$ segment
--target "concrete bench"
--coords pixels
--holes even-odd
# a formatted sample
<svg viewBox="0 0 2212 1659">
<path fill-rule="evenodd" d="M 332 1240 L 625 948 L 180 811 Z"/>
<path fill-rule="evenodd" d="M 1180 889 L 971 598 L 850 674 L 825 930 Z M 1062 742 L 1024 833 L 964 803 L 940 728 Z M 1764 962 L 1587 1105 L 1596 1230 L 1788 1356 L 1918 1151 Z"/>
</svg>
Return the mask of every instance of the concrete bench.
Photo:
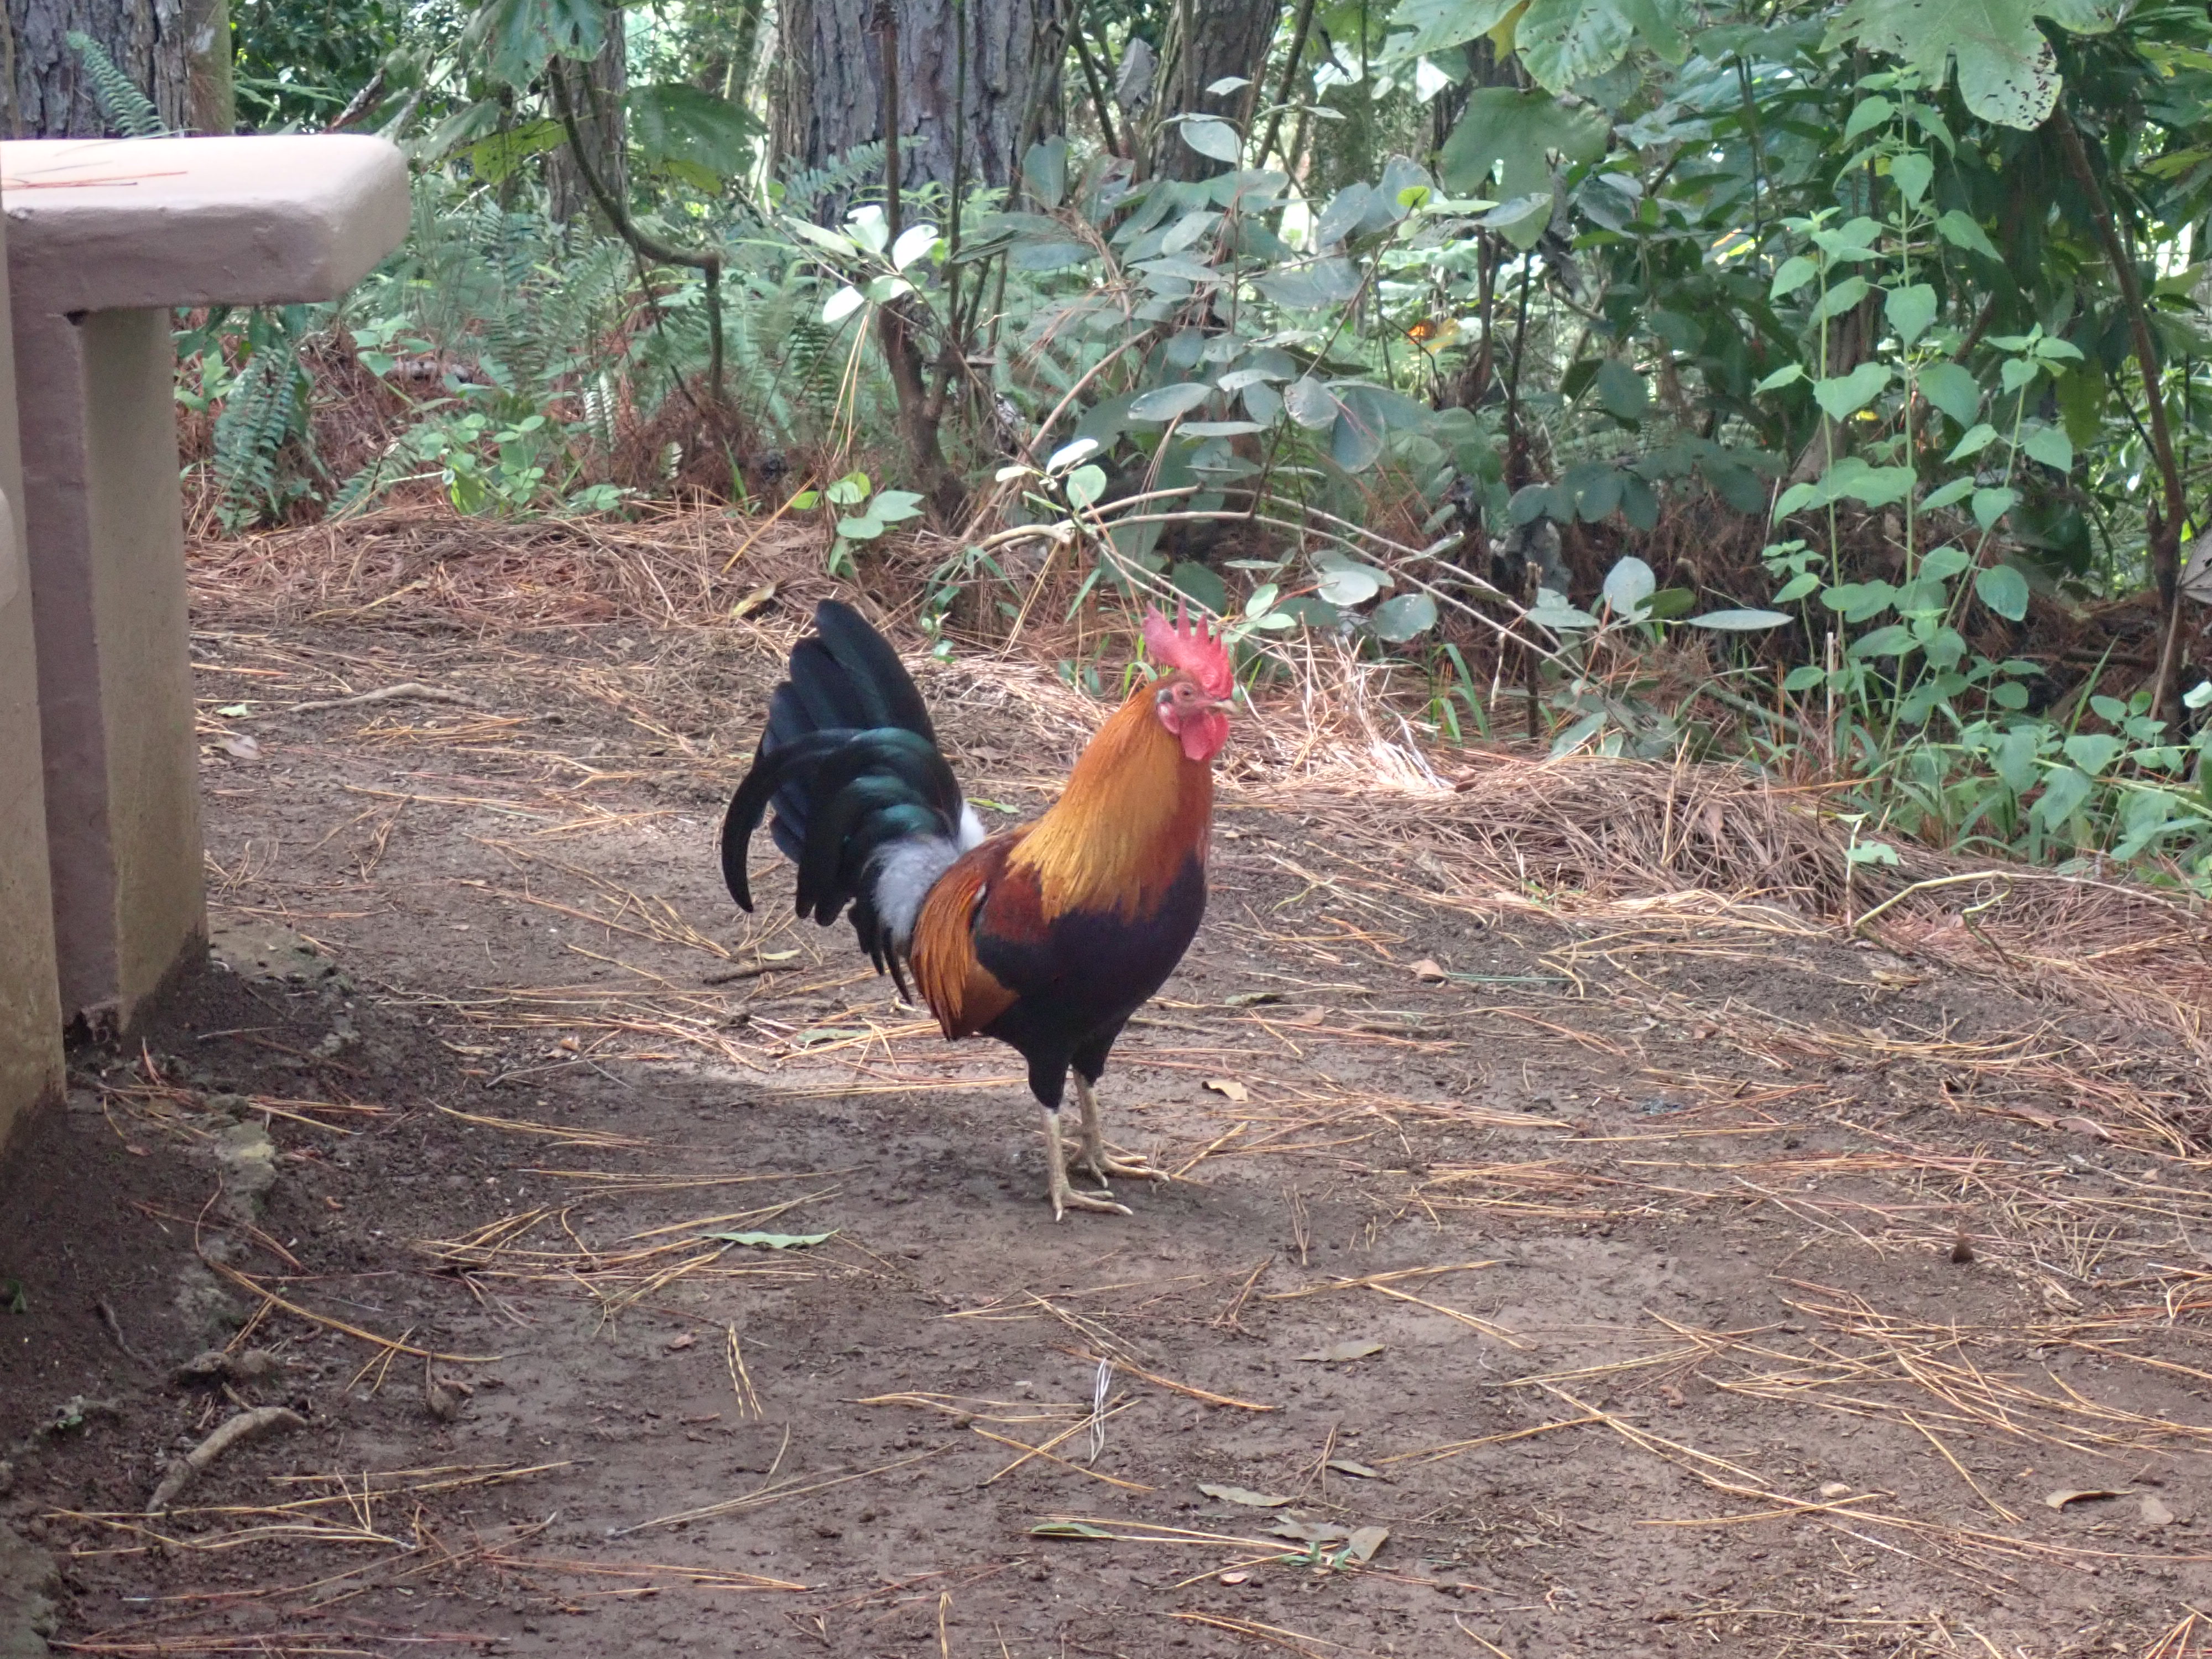
<svg viewBox="0 0 2212 1659">
<path fill-rule="evenodd" d="M 410 222 L 407 172 L 396 148 L 368 137 L 0 142 L 0 205 L 3 210 L 21 469 L 20 493 L 0 456 L 0 489 L 21 505 L 35 663 L 57 1002 L 47 999 L 31 1023 L 87 1017 L 126 1027 L 146 997 L 204 950 L 206 924 L 174 398 L 172 307 L 320 301 L 338 298 L 402 240 Z M 19 757 L 9 754 L 21 696 L 20 599 L 0 599 L 0 927 L 13 931 L 33 906 L 30 875 L 14 871 L 13 818 L 22 814 Z M 5 1050 L 17 969 L 12 941 L 0 979 L 0 1050 Z M 4 1127 L 9 1084 L 0 1079 L 0 1127 Z"/>
</svg>

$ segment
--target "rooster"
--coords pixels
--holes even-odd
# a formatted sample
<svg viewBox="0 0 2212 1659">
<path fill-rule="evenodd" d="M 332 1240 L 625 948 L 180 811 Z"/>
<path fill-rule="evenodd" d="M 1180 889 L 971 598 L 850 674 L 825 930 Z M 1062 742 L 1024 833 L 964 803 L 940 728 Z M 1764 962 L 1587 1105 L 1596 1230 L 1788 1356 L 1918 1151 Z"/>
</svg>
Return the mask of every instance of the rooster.
<svg viewBox="0 0 2212 1659">
<path fill-rule="evenodd" d="M 746 862 L 752 834 L 773 804 L 772 840 L 797 866 L 797 913 L 829 927 L 848 908 L 860 946 L 910 999 L 916 988 L 948 1040 L 984 1034 L 1020 1052 L 1042 1115 L 1051 1204 L 1059 1219 L 1070 1209 L 1128 1215 L 1111 1194 L 1110 1179 L 1166 1180 L 1164 1171 L 1109 1155 L 1095 1091 L 1118 1034 L 1178 965 L 1203 916 L 1214 757 L 1227 740 L 1234 672 L 1223 640 L 1205 626 L 1149 612 L 1143 635 L 1161 674 L 1138 687 L 1087 744 L 1059 801 L 1035 823 L 988 836 L 945 760 L 919 692 L 889 644 L 851 607 L 823 601 L 774 695 L 758 751 L 725 817 L 720 846 L 725 882 L 739 907 L 753 909 Z M 1078 1192 L 1070 1186 L 1060 1115 L 1071 1070 L 1080 1113 L 1081 1159 L 1103 1191 Z"/>
</svg>

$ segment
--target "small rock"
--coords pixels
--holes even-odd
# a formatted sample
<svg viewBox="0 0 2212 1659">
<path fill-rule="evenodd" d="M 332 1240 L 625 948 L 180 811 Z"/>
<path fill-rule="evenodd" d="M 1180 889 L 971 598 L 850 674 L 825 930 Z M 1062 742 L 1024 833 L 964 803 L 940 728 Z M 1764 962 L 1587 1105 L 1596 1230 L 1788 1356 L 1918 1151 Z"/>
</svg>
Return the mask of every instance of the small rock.
<svg viewBox="0 0 2212 1659">
<path fill-rule="evenodd" d="M 1850 1497 L 1854 1490 L 1850 1486 L 1842 1482 L 1830 1481 L 1821 1485 L 1818 1491 L 1819 1497 L 1824 1501 L 1833 1501 Z"/>
<path fill-rule="evenodd" d="M 250 1349 L 234 1355 L 221 1349 L 208 1349 L 179 1367 L 174 1378 L 182 1384 L 202 1383 L 222 1381 L 252 1381 L 277 1374 L 285 1368 L 283 1360 L 267 1350 Z"/>
<path fill-rule="evenodd" d="M 2145 1494 L 2141 1498 L 2139 1508 L 2142 1520 L 2146 1525 L 2154 1528 L 2163 1528 L 2172 1524 L 2176 1518 L 2174 1512 L 2155 1495 Z"/>
<path fill-rule="evenodd" d="M 213 1152 L 220 1170 L 224 1200 L 234 1212 L 246 1219 L 258 1212 L 261 1201 L 276 1182 L 276 1148 L 267 1129 L 256 1123 L 236 1123 L 216 1132 Z"/>
</svg>

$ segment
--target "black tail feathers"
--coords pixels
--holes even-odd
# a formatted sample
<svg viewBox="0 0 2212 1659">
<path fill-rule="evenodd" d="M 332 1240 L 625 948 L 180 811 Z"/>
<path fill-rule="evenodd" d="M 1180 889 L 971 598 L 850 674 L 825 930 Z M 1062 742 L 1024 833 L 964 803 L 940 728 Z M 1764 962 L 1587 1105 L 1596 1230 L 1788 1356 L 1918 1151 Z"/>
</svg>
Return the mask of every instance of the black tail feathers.
<svg viewBox="0 0 2212 1659">
<path fill-rule="evenodd" d="M 775 689 L 755 763 L 732 800 L 721 832 L 720 854 L 726 885 L 742 908 L 753 908 L 746 865 L 750 838 L 771 805 L 776 816 L 770 832 L 778 848 L 799 866 L 797 910 L 829 926 L 850 904 L 859 940 L 880 968 L 892 967 L 903 940 L 886 921 L 911 926 L 911 917 L 880 916 L 872 886 L 879 861 L 895 845 L 909 840 L 960 842 L 965 803 L 949 766 L 936 747 L 933 729 L 919 692 L 889 644 L 854 609 L 825 600 L 815 612 L 815 631 L 793 647 L 787 679 Z"/>
</svg>

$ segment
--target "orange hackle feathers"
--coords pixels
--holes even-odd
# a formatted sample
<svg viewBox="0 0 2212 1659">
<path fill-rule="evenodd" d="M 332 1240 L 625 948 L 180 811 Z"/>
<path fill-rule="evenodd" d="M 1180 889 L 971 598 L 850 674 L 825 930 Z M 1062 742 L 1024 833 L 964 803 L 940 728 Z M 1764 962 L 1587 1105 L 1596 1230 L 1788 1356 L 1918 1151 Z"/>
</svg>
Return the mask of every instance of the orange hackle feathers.
<svg viewBox="0 0 2212 1659">
<path fill-rule="evenodd" d="M 1186 853 L 1203 854 L 1212 813 L 1212 768 L 1189 760 L 1156 714 L 1152 686 L 1140 684 L 1085 747 L 1057 805 L 1032 827 L 1008 858 L 1009 872 L 1034 872 L 1042 914 L 1047 920 L 1079 909 L 1110 912 L 1131 921 L 1152 914 L 1177 878 Z"/>
<path fill-rule="evenodd" d="M 1176 621 L 1172 625 L 1156 606 L 1148 609 L 1143 629 L 1146 647 L 1154 659 L 1170 670 L 1179 669 L 1190 674 L 1208 696 L 1227 700 L 1234 688 L 1233 665 L 1218 629 L 1211 631 L 1204 617 L 1194 623 L 1189 620 L 1187 606 L 1179 601 Z"/>
</svg>

